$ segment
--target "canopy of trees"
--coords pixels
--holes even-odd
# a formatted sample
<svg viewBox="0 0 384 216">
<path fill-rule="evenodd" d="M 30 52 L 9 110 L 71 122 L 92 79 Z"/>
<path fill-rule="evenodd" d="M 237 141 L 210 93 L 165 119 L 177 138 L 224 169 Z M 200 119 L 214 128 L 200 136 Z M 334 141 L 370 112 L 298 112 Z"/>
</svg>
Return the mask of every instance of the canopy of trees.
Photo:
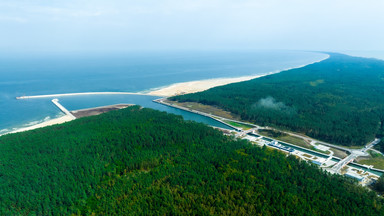
<svg viewBox="0 0 384 216">
<path fill-rule="evenodd" d="M 384 191 L 384 177 L 380 177 L 378 181 L 375 183 L 374 188 L 375 190 L 381 193 L 383 193 Z"/>
<path fill-rule="evenodd" d="M 126 109 L 80 119 L 64 124 L 21 133 L 0 137 L 0 215 L 176 215 L 183 214 L 208 215 L 384 215 L 383 201 L 373 192 L 359 186 L 343 177 L 325 173 L 312 165 L 276 151 L 251 145 L 250 143 L 225 136 L 221 132 L 198 123 L 184 121 L 181 117 L 152 110 L 132 107 Z"/>
<path fill-rule="evenodd" d="M 262 125 L 266 125 L 302 133 L 321 140 L 344 145 L 363 145 L 377 137 L 383 136 L 384 132 L 384 61 L 379 60 L 354 57 L 331 53 L 329 59 L 297 69 L 294 69 L 244 82 L 213 88 L 203 92 L 178 96 L 170 98 L 181 102 L 190 101 L 217 106 L 238 115 L 244 120 Z"/>
</svg>

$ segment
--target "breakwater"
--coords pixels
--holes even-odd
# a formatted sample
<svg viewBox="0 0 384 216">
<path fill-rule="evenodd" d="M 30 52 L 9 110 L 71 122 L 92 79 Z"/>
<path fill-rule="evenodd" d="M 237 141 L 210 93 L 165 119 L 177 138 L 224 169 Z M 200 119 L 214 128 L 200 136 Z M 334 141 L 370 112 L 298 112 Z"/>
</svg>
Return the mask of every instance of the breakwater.
<svg viewBox="0 0 384 216">
<path fill-rule="evenodd" d="M 47 98 L 52 98 L 70 96 L 75 96 L 94 95 L 143 95 L 158 96 L 156 95 L 146 93 L 124 92 L 83 92 L 81 93 L 72 93 L 54 94 L 41 95 L 25 96 L 20 96 L 15 98 L 19 100 L 26 99 Z"/>
</svg>

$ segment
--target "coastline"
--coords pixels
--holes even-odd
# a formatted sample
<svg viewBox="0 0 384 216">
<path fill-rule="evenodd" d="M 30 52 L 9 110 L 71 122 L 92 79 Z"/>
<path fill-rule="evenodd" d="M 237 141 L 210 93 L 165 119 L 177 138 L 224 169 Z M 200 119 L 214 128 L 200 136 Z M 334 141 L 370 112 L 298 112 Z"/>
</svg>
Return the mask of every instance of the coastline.
<svg viewBox="0 0 384 216">
<path fill-rule="evenodd" d="M 14 130 L 1 134 L 0 135 L 1 136 L 8 134 L 10 134 L 22 132 L 36 129 L 54 125 L 59 124 L 65 123 L 76 119 L 88 116 L 98 115 L 107 112 L 114 110 L 121 109 L 131 106 L 133 106 L 133 104 L 116 104 L 112 105 L 102 106 L 97 107 L 82 109 L 70 111 L 65 115 L 52 119 L 48 120 L 29 126 L 18 128 Z"/>
<path fill-rule="evenodd" d="M 246 76 L 229 78 L 218 78 L 202 80 L 191 81 L 185 82 L 175 83 L 167 86 L 161 87 L 147 91 L 141 93 L 150 95 L 157 96 L 169 97 L 179 95 L 204 91 L 214 87 L 216 87 L 234 83 L 246 81 L 270 75 L 294 69 L 301 68 L 313 64 L 323 61 L 329 58 L 331 55 L 327 55 L 325 58 L 312 62 L 308 64 L 298 66 L 284 69 L 278 71 L 270 72 L 263 74 Z"/>
<path fill-rule="evenodd" d="M 17 129 L 0 135 L 1 136 L 8 134 L 10 134 L 22 132 L 32 130 L 39 128 L 50 126 L 58 124 L 61 124 L 72 120 L 74 119 L 70 116 L 67 115 L 63 116 L 40 123 L 30 126 Z"/>
<path fill-rule="evenodd" d="M 168 97 L 177 95 L 184 94 L 199 92 L 207 90 L 214 87 L 221 86 L 233 83 L 246 81 L 268 75 L 273 74 L 271 73 L 267 73 L 269 74 L 250 76 L 246 76 L 234 78 L 219 78 L 203 80 L 184 82 L 172 84 L 168 86 L 162 87 L 151 91 L 147 93 L 150 95 Z"/>
<path fill-rule="evenodd" d="M 18 97 L 15 99 L 25 99 L 44 98 L 48 98 L 68 96 L 98 95 L 146 95 L 164 97 L 168 97 L 177 95 L 184 94 L 199 92 L 207 90 L 214 87 L 226 85 L 228 84 L 246 81 L 286 71 L 303 67 L 326 60 L 331 56 L 327 54 L 325 58 L 306 64 L 288 68 L 276 71 L 269 72 L 262 74 L 246 76 L 228 78 L 218 78 L 202 80 L 191 81 L 176 83 L 170 85 L 152 89 L 146 91 L 138 92 L 90 92 L 74 93 L 54 94 L 44 95 L 24 96 Z M 30 126 L 19 128 L 15 130 L 10 131 L 0 135 L 1 136 L 8 134 L 22 132 L 44 127 L 51 126 L 57 124 L 61 124 L 73 120 L 70 116 L 66 115 L 58 118 L 52 119 Z"/>
</svg>

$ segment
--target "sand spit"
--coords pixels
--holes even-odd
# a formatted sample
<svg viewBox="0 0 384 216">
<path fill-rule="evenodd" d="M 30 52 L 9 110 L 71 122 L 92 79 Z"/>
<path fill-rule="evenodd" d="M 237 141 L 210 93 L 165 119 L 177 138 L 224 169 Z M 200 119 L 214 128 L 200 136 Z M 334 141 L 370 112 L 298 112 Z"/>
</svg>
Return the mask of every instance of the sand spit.
<svg viewBox="0 0 384 216">
<path fill-rule="evenodd" d="M 193 93 L 207 90 L 214 87 L 225 85 L 232 83 L 240 82 L 249 80 L 261 77 L 262 76 L 269 75 L 267 74 L 264 75 L 250 76 L 239 77 L 235 78 L 222 78 L 205 80 L 186 82 L 179 83 L 173 84 L 169 86 L 161 88 L 157 90 L 150 91 L 148 94 L 153 95 L 159 95 L 167 97 L 172 96 L 190 93 Z"/>
<path fill-rule="evenodd" d="M 151 91 L 146 94 L 152 95 L 168 97 L 178 95 L 199 92 L 204 91 L 214 87 L 221 86 L 233 83 L 241 82 L 250 80 L 269 75 L 274 74 L 293 69 L 304 67 L 311 64 L 317 63 L 329 58 L 329 54 L 325 58 L 305 65 L 301 65 L 297 67 L 289 68 L 282 70 L 274 72 L 270 72 L 265 74 L 259 75 L 230 78 L 222 78 L 203 80 L 177 83 L 157 89 Z"/>
<path fill-rule="evenodd" d="M 92 108 L 72 111 L 71 112 L 76 118 L 80 118 L 84 117 L 98 115 L 107 112 L 120 109 L 126 108 L 130 106 L 133 106 L 133 104 L 115 104 L 117 105 L 104 106 Z"/>
</svg>

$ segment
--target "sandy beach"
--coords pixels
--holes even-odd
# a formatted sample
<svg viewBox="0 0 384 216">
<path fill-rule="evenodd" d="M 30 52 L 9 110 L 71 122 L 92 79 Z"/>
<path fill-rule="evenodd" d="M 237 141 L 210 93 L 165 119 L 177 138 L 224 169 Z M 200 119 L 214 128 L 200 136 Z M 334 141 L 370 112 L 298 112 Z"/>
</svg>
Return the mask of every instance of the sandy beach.
<svg viewBox="0 0 384 216">
<path fill-rule="evenodd" d="M 66 115 L 64 116 L 50 120 L 34 125 L 28 127 L 22 128 L 12 131 L 6 134 L 22 132 L 32 130 L 39 128 L 50 126 L 58 124 L 61 124 L 72 120 L 74 119 L 70 116 Z"/>
<path fill-rule="evenodd" d="M 196 81 L 185 82 L 172 84 L 172 85 L 161 88 L 148 92 L 148 94 L 153 95 L 163 96 L 166 97 L 178 95 L 203 91 L 207 90 L 214 87 L 225 85 L 233 83 L 245 81 L 257 78 L 271 74 L 271 73 L 268 74 L 252 76 L 248 76 L 233 78 L 221 78 L 204 80 Z"/>
<path fill-rule="evenodd" d="M 231 78 L 221 78 L 202 80 L 186 82 L 177 83 L 167 86 L 156 89 L 145 93 L 146 94 L 157 96 L 162 96 L 167 97 L 184 94 L 199 92 L 207 90 L 211 88 L 239 82 L 246 81 L 273 74 L 288 70 L 304 67 L 311 64 L 317 63 L 329 58 L 329 54 L 324 58 L 305 65 L 301 65 L 296 67 L 289 68 L 282 70 L 259 75 L 250 76 L 246 76 Z"/>
<path fill-rule="evenodd" d="M 121 109 L 131 106 L 133 105 L 131 104 L 118 104 L 114 105 L 104 106 L 99 107 L 70 111 L 71 115 L 66 115 L 53 119 L 37 124 L 31 126 L 20 128 L 4 134 L 1 134 L 0 136 L 7 134 L 22 132 L 32 130 L 39 128 L 60 124 L 74 120 L 74 119 L 88 116 L 99 115 L 99 114 L 114 110 Z"/>
<path fill-rule="evenodd" d="M 70 96 L 102 94 L 131 94 L 144 95 L 163 96 L 165 97 L 182 94 L 191 93 L 202 91 L 209 89 L 213 87 L 220 86 L 232 83 L 244 81 L 254 79 L 268 74 L 253 76 L 248 76 L 233 78 L 222 78 L 205 80 L 186 82 L 172 84 L 172 85 L 145 93 L 114 92 L 91 92 L 79 93 L 57 94 L 46 95 L 26 96 L 19 97 L 16 99 L 25 99 L 44 98 L 48 98 L 64 96 Z M 10 132 L 5 134 L 22 132 L 32 130 L 39 128 L 50 126 L 57 124 L 61 124 L 70 121 L 74 119 L 71 115 L 66 115 L 61 117 L 50 120 L 34 125 L 27 127 L 21 128 Z M 71 113 L 78 117 L 82 117 L 84 115 L 80 112 L 87 111 L 91 111 L 98 108 L 93 108 L 84 110 L 72 111 Z M 107 106 L 100 108 L 109 108 Z"/>
</svg>

